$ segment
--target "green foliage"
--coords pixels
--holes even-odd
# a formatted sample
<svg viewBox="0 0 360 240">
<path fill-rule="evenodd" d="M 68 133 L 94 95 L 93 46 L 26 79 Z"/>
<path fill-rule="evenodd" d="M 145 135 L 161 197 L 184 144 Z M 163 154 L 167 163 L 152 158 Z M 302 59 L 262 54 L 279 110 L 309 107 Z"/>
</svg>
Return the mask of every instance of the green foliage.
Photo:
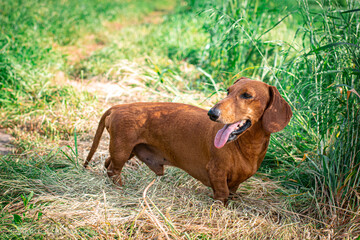
<svg viewBox="0 0 360 240">
<path fill-rule="evenodd" d="M 321 5 L 317 13 L 312 13 L 307 4 L 300 6 L 305 25 L 301 28 L 304 50 L 283 66 L 284 71 L 277 74 L 281 86 L 289 85 L 294 87 L 286 91 L 294 111 L 294 119 L 288 130 L 289 134 L 296 133 L 295 137 L 286 136 L 284 147 L 292 148 L 291 143 L 302 142 L 297 151 L 302 162 L 296 161 L 290 164 L 296 167 L 285 173 L 285 177 L 296 179 L 295 185 L 315 195 L 323 214 L 328 215 L 330 209 L 331 215 L 347 215 L 337 208 L 356 210 L 360 205 L 359 200 L 356 196 L 360 183 L 360 166 L 359 115 L 360 97 L 357 92 L 360 88 L 359 74 L 360 66 L 360 47 L 359 18 L 358 3 L 354 1 L 349 3 L 348 10 L 337 9 L 330 5 L 326 6 Z M 285 70 L 294 74 L 285 74 Z M 330 208 L 323 204 L 330 204 Z"/>
<path fill-rule="evenodd" d="M 206 19 L 203 28 L 209 35 L 207 44 L 202 48 L 202 57 L 199 63 L 207 72 L 211 72 L 214 79 L 227 85 L 231 84 L 235 77 L 241 75 L 254 76 L 262 76 L 268 71 L 266 63 L 273 60 L 275 55 L 281 51 L 283 46 L 280 42 L 286 36 L 278 36 L 274 39 L 268 34 L 271 30 L 284 21 L 288 24 L 294 24 L 297 20 L 288 18 L 291 14 L 288 8 L 294 3 L 289 1 L 286 5 L 281 5 L 282 2 L 268 1 L 246 1 L 230 0 L 228 1 L 217 1 L 201 4 L 190 1 L 188 4 L 198 11 L 200 15 Z M 288 34 L 293 32 L 293 28 L 287 28 Z M 286 17 L 279 19 L 283 14 Z"/>
<path fill-rule="evenodd" d="M 35 220 L 39 220 L 41 218 L 42 214 L 41 210 L 38 210 L 37 213 L 37 217 L 32 219 L 33 218 L 26 217 L 29 210 L 31 210 L 35 208 L 34 204 L 29 204 L 35 192 L 31 191 L 28 196 L 22 194 L 21 197 L 23 201 L 24 206 L 24 210 L 21 216 L 17 214 L 12 214 L 13 216 L 13 223 L 16 225 L 20 225 L 24 222 L 31 222 Z"/>
<path fill-rule="evenodd" d="M 74 133 L 74 148 L 70 147 L 72 146 L 66 145 L 65 147 L 61 148 L 60 147 L 60 151 L 66 158 L 66 159 L 73 163 L 77 168 L 81 168 L 83 166 L 80 166 L 79 161 L 78 144 L 78 140 L 76 130 L 75 128 Z M 62 148 L 68 148 L 66 149 L 70 151 L 68 152 L 66 151 Z"/>
<path fill-rule="evenodd" d="M 76 89 L 52 81 L 56 72 L 60 71 L 71 74 L 74 67 L 67 59 L 62 49 L 70 44 L 74 44 L 78 39 L 87 34 L 93 34 L 103 28 L 102 24 L 107 21 L 117 21 L 126 24 L 130 21 L 137 21 L 140 16 L 147 14 L 155 9 L 160 9 L 165 3 L 142 0 L 129 2 L 117 1 L 101 1 L 100 5 L 98 1 L 24 1 L 17 0 L 13 1 L 0 1 L 0 24 L 1 28 L 0 41 L 0 108 L 3 114 L 7 116 L 1 123 L 1 127 L 13 127 L 17 125 L 27 125 L 27 123 L 20 122 L 21 116 L 28 115 L 32 118 L 46 115 L 60 106 L 64 107 L 81 109 L 86 102 L 92 102 L 94 98 L 86 93 L 78 93 Z M 65 132 L 65 137 L 70 129 L 59 129 L 56 122 L 43 117 L 40 132 L 52 139 Z M 93 71 L 95 63 L 88 67 L 83 63 L 79 63 L 79 70 L 75 69 L 76 77 L 81 74 L 82 77 L 93 76 L 92 72 L 98 75 L 99 71 Z M 98 65 L 103 63 L 98 58 L 107 58 L 101 55 L 94 58 Z"/>
<path fill-rule="evenodd" d="M 305 1 L 295 5 L 293 9 L 280 8 L 271 1 L 251 1 L 229 0 L 208 4 L 191 1 L 187 3 L 207 18 L 203 26 L 209 34 L 208 43 L 204 46 L 202 61 L 198 63 L 209 72 L 224 88 L 232 83 L 239 76 L 259 77 L 264 81 L 276 86 L 293 108 L 294 116 L 290 124 L 284 131 L 272 136 L 272 142 L 262 170 L 283 181 L 284 185 L 299 192 L 299 200 L 305 197 L 304 192 L 313 201 L 313 205 L 304 205 L 301 210 L 307 211 L 315 205 L 319 214 L 325 217 L 337 215 L 342 217 L 348 214 L 346 209 L 357 210 L 360 205 L 358 196 L 360 181 L 360 143 L 359 138 L 360 118 L 359 113 L 360 97 L 358 93 L 360 89 L 359 72 L 360 47 L 359 22 L 359 4 L 355 1 L 349 1 L 345 10 L 329 1 L 315 2 Z M 277 28 L 281 28 L 285 23 L 288 36 L 272 34 Z"/>
</svg>

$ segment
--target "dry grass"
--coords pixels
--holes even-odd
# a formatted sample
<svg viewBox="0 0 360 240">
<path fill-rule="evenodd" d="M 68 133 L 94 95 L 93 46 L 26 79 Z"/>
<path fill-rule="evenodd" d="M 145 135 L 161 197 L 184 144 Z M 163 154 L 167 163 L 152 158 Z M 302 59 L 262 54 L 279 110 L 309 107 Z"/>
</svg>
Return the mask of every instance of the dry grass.
<svg viewBox="0 0 360 240">
<path fill-rule="evenodd" d="M 31 230 L 43 232 L 49 238 L 69 238 L 76 239 L 89 237 L 84 232 L 91 233 L 90 238 L 103 239 L 126 239 L 130 238 L 137 239 L 198 239 L 251 239 L 255 238 L 264 239 L 313 239 L 321 235 L 315 229 L 311 221 L 305 220 L 290 211 L 286 211 L 287 207 L 284 201 L 272 192 L 279 188 L 275 183 L 254 178 L 242 185 L 235 198 L 226 209 L 210 197 L 211 191 L 178 169 L 169 169 L 164 177 L 156 178 L 154 185 L 149 186 L 150 181 L 155 178 L 154 174 L 148 170 L 146 166 L 137 162 L 133 163 L 124 169 L 125 186 L 120 189 L 111 184 L 103 172 L 97 170 L 89 173 L 77 169 L 79 176 L 75 179 L 68 178 L 63 180 L 61 189 L 57 186 L 48 186 L 40 192 L 32 202 L 37 207 L 27 213 L 28 216 L 36 216 L 39 210 L 44 214 Z M 14 203 L 6 206 L 3 210 L 21 214 L 23 210 L 22 203 Z M 29 228 L 18 229 L 28 236 Z"/>
</svg>

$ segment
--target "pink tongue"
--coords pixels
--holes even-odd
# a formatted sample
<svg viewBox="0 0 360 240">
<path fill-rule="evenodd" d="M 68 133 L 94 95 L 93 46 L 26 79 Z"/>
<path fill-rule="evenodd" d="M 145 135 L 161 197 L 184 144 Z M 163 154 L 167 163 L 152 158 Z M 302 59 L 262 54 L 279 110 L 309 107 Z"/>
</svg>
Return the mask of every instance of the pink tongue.
<svg viewBox="0 0 360 240">
<path fill-rule="evenodd" d="M 216 148 L 221 148 L 224 146 L 228 139 L 230 134 L 234 131 L 239 123 L 234 123 L 236 124 L 226 125 L 221 129 L 218 131 L 215 137 L 214 144 Z"/>
</svg>

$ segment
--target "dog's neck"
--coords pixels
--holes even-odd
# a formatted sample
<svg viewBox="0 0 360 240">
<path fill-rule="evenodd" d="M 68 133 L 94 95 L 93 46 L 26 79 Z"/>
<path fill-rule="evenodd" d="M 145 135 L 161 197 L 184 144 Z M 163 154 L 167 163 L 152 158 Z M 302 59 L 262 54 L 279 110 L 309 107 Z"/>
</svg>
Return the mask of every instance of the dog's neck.
<svg viewBox="0 0 360 240">
<path fill-rule="evenodd" d="M 254 166 L 256 168 L 255 172 L 259 168 L 265 156 L 269 143 L 270 137 L 270 133 L 267 133 L 263 128 L 261 120 L 254 124 L 251 128 L 236 140 L 236 144 L 239 151 L 243 158 L 250 166 Z"/>
</svg>

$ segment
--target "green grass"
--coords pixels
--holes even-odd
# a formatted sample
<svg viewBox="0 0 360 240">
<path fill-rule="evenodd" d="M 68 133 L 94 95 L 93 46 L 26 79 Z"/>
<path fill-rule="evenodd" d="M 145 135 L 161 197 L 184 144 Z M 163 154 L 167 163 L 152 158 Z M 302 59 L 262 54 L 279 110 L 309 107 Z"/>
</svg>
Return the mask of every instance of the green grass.
<svg viewBox="0 0 360 240">
<path fill-rule="evenodd" d="M 329 1 L 316 2 L 304 1 L 295 7 L 289 7 L 285 4 L 275 4 L 271 1 L 230 1 L 200 5 L 190 1 L 207 19 L 203 26 L 209 33 L 209 40 L 203 51 L 203 61 L 199 62 L 217 81 L 228 87 L 237 76 L 260 77 L 261 80 L 276 86 L 292 106 L 294 113 L 293 119 L 285 131 L 272 136 L 272 142 L 262 170 L 281 180 L 285 186 L 300 193 L 299 202 L 312 201 L 311 205 L 302 205 L 299 210 L 306 212 L 311 211 L 325 222 L 335 216 L 338 231 L 345 224 L 351 225 L 352 218 L 358 218 L 359 203 L 358 194 L 360 182 L 359 104 L 360 100 L 358 93 L 360 88 L 359 73 L 359 4 L 355 1 L 349 1 L 346 8 Z"/>
<path fill-rule="evenodd" d="M 83 102 L 93 102 L 93 97 L 81 92 L 81 97 L 75 97 L 78 93 L 72 88 L 61 86 L 50 81 L 59 70 L 71 74 L 73 68 L 84 63 L 74 64 L 68 61 L 67 54 L 72 51 L 64 51 L 66 47 L 74 45 L 82 36 L 92 34 L 96 36 L 94 42 L 100 45 L 106 43 L 106 38 L 97 32 L 103 29 L 102 23 L 119 21 L 126 26 L 140 20 L 140 16 L 148 14 L 152 11 L 160 10 L 170 5 L 166 2 L 143 1 L 128 3 L 124 3 L 120 1 L 103 1 L 100 5 L 95 1 L 82 1 L 78 2 L 66 1 L 50 1 L 42 2 L 26 1 L 1 1 L 0 6 L 1 11 L 0 20 L 1 27 L 0 44 L 0 90 L 0 108 L 6 112 L 7 118 L 0 124 L 4 127 L 13 127 L 19 123 L 17 117 L 25 115 L 36 116 L 47 114 L 49 108 L 67 105 L 71 108 L 80 108 Z M 58 134 L 57 127 L 50 124 L 45 124 L 47 129 L 45 133 L 53 138 Z M 90 76 L 92 73 L 85 67 L 81 67 L 76 77 L 79 77 L 81 70 Z M 102 64 L 99 60 L 107 55 L 89 56 L 96 59 L 98 64 Z M 95 69 L 94 75 L 99 73 L 93 63 L 90 68 Z"/>
<path fill-rule="evenodd" d="M 238 0 L 216 1 L 92 1 L 6 1 L 0 2 L 0 127 L 8 128 L 14 136 L 18 154 L 1 157 L 0 164 L 1 239 L 33 238 L 144 238 L 165 237 L 165 232 L 174 238 L 208 239 L 261 238 L 293 239 L 326 237 L 335 238 L 354 238 L 360 234 L 359 218 L 360 154 L 359 128 L 360 82 L 359 3 L 355 1 L 246 1 Z M 222 92 L 239 76 L 252 77 L 276 86 L 291 106 L 294 114 L 289 126 L 279 133 L 272 135 L 269 149 L 258 175 L 239 189 L 240 199 L 234 200 L 226 210 L 213 204 L 210 191 L 178 169 L 168 169 L 165 177 L 158 179 L 149 190 L 146 198 L 141 197 L 154 175 L 144 166 L 132 161 L 124 170 L 125 186 L 120 190 L 115 188 L 102 172 L 101 163 L 106 156 L 106 143 L 97 157 L 93 172 L 85 171 L 79 166 L 89 147 L 93 130 L 102 111 L 114 102 L 140 101 L 180 101 L 208 107 L 221 97 Z M 103 82 L 125 89 L 118 98 L 109 98 L 93 91 L 82 91 L 91 88 L 94 83 Z"/>
<path fill-rule="evenodd" d="M 358 194 L 360 183 L 359 174 L 360 170 L 359 115 L 359 109 L 360 97 L 356 93 L 360 90 L 359 71 L 359 6 L 357 2 L 349 2 L 348 11 L 326 4 L 320 4 L 315 8 L 304 1 L 297 14 L 301 14 L 303 21 L 302 27 L 298 29 L 297 35 L 302 41 L 302 48 L 283 42 L 279 44 L 283 51 L 269 51 L 263 41 L 255 42 L 258 38 L 248 33 L 256 33 L 251 29 L 258 24 L 244 27 L 232 20 L 235 24 L 228 28 L 230 33 L 234 30 L 237 37 L 245 31 L 248 44 L 253 44 L 257 55 L 257 67 L 254 60 L 249 64 L 242 59 L 234 60 L 230 57 L 226 58 L 226 63 L 230 63 L 231 76 L 240 71 L 232 66 L 238 66 L 242 69 L 249 65 L 250 71 L 245 72 L 251 76 L 261 76 L 262 80 L 277 86 L 290 103 L 294 111 L 293 120 L 285 131 L 274 136 L 265 165 L 269 164 L 268 172 L 282 180 L 283 184 L 308 196 L 301 195 L 298 199 L 300 203 L 306 199 L 313 203 L 300 206 L 300 211 L 306 212 L 310 211 L 325 222 L 332 220 L 336 230 L 340 234 L 344 230 L 344 226 L 351 227 L 354 219 L 358 219 L 359 203 Z M 222 43 L 223 48 L 218 52 L 224 52 L 229 56 L 242 56 L 242 50 L 237 50 L 232 47 L 228 51 L 226 44 Z M 229 35 L 225 39 L 230 44 L 237 41 Z M 215 71 L 221 73 L 223 68 L 221 63 Z M 221 13 L 221 17 L 227 16 Z M 248 46 L 245 50 L 252 47 Z"/>
<path fill-rule="evenodd" d="M 289 84 L 298 86 L 293 92 L 289 91 L 289 98 L 293 94 L 292 101 L 297 113 L 294 123 L 289 130 L 299 134 L 294 140 L 311 143 L 307 146 L 300 146 L 301 154 L 306 154 L 304 162 L 295 164 L 296 167 L 302 169 L 302 173 L 294 169 L 289 177 L 295 178 L 298 182 L 296 186 L 308 191 L 319 211 L 318 213 L 325 219 L 336 214 L 339 228 L 345 224 L 351 225 L 351 219 L 358 216 L 346 211 L 358 211 L 360 202 L 356 196 L 359 189 L 359 169 L 360 157 L 358 153 L 360 148 L 359 137 L 359 109 L 360 97 L 350 91 L 359 91 L 360 87 L 359 76 L 359 31 L 356 27 L 359 23 L 359 12 L 336 9 L 331 11 L 325 6 L 317 14 L 312 14 L 307 11 L 307 6 L 303 6 L 303 13 L 305 21 L 303 36 L 306 40 L 304 54 L 294 58 L 290 65 L 293 73 L 299 73 L 298 78 L 280 75 L 282 85 Z M 354 9 L 358 8 L 355 2 L 350 2 L 349 8 Z"/>
</svg>

